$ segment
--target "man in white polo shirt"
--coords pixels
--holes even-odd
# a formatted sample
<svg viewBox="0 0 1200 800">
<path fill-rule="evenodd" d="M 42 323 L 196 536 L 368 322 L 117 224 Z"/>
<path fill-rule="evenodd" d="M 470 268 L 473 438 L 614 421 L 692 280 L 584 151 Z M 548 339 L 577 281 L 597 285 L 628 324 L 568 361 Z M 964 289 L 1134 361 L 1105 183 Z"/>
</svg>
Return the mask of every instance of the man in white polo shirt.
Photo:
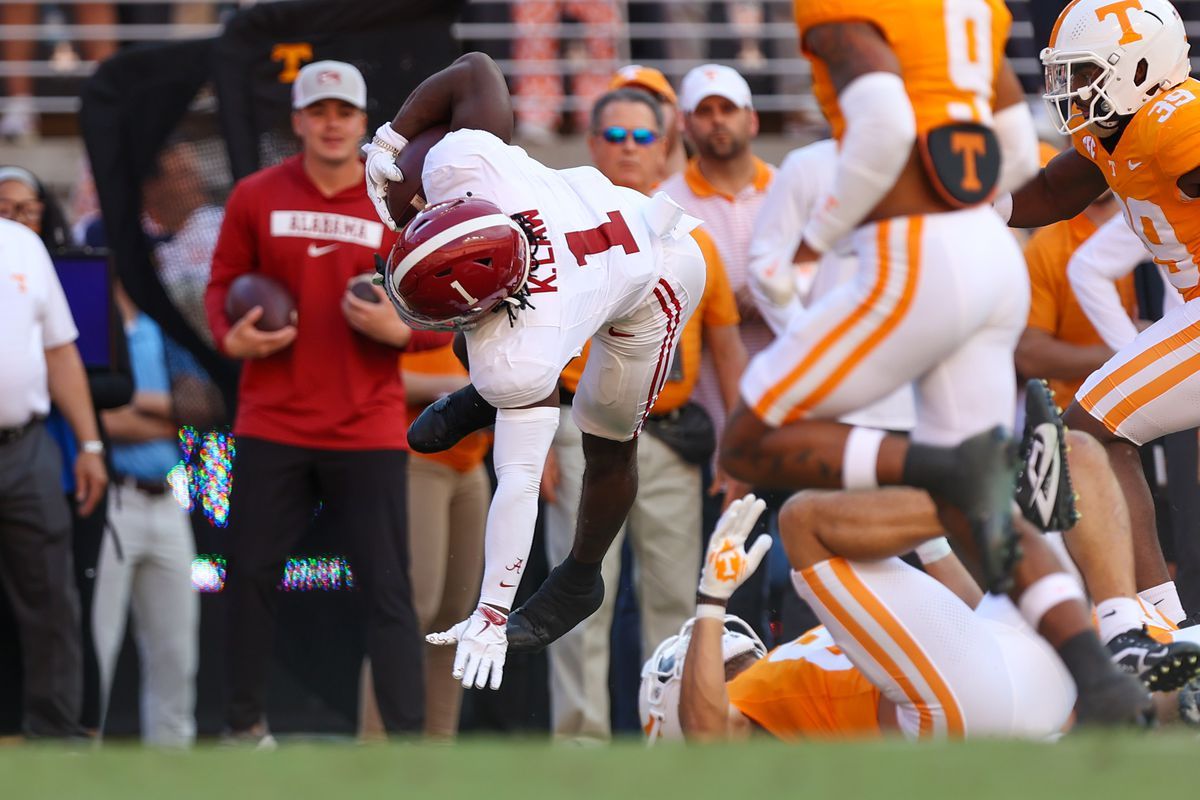
<svg viewBox="0 0 1200 800">
<path fill-rule="evenodd" d="M 72 737 L 84 734 L 79 724 L 83 673 L 79 603 L 73 574 L 70 513 L 61 490 L 61 451 L 41 424 L 53 401 L 79 439 L 79 453 L 73 466 L 80 515 L 89 515 L 103 494 L 108 478 L 85 370 L 76 347 L 77 330 L 50 258 L 38 235 L 18 223 L 0 219 L 0 391 L 0 573 L 21 632 L 24 672 L 25 735 L 32 737 Z"/>
</svg>

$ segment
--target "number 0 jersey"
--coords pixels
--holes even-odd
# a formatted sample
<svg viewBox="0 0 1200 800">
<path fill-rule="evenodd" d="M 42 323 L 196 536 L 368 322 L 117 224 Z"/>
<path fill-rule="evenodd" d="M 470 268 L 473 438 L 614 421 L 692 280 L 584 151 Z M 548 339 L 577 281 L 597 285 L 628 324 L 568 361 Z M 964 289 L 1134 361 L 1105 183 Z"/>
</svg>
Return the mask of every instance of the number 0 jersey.
<svg viewBox="0 0 1200 800">
<path fill-rule="evenodd" d="M 1011 15 L 1001 0 L 795 0 L 794 11 L 802 48 L 807 30 L 828 23 L 868 22 L 878 29 L 888 42 L 900 64 L 901 75 L 914 110 L 918 135 L 952 122 L 991 123 L 994 100 L 994 84 L 1011 24 Z M 813 65 L 813 92 L 837 139 L 841 137 L 845 125 L 827 66 L 818 58 L 806 52 Z"/>
<path fill-rule="evenodd" d="M 1121 201 L 1128 224 L 1141 239 L 1155 262 L 1164 266 L 1171 282 L 1188 301 L 1200 297 L 1200 199 L 1187 198 L 1177 186 L 1178 177 L 1200 166 L 1200 81 L 1189 78 L 1157 99 L 1148 102 L 1135 113 L 1112 152 L 1107 151 L 1093 133 L 1079 131 L 1071 137 L 1075 149 L 1101 170 L 1113 192 Z"/>
</svg>

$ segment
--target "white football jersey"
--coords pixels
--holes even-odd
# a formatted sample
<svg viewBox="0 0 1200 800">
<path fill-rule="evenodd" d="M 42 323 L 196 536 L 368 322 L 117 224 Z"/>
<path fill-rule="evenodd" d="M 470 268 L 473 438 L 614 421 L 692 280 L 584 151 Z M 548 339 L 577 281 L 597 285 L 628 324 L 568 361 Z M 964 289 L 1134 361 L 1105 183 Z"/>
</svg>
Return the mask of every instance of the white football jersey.
<svg viewBox="0 0 1200 800">
<path fill-rule="evenodd" d="M 523 214 L 534 226 L 537 244 L 529 281 L 531 307 L 517 312 L 512 324 L 503 308 L 466 333 L 472 380 L 484 398 L 498 407 L 516 407 L 542 400 L 546 394 L 537 395 L 552 372 L 553 380 L 604 323 L 625 315 L 645 299 L 661 274 L 658 256 L 661 243 L 645 219 L 654 201 L 635 191 L 615 186 L 592 166 L 555 171 L 532 158 L 520 147 L 509 145 L 490 133 L 465 129 L 450 133 L 427 153 L 422 178 L 426 199 L 432 203 L 470 195 L 493 202 L 506 214 Z"/>
</svg>

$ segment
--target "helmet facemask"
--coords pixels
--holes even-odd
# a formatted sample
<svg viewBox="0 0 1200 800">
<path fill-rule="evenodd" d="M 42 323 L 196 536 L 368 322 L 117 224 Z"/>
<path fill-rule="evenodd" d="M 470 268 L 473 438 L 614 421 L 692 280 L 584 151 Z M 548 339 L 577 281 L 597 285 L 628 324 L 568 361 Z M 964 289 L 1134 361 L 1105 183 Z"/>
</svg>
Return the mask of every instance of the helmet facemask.
<svg viewBox="0 0 1200 800">
<path fill-rule="evenodd" d="M 1059 133 L 1068 136 L 1093 124 L 1103 128 L 1115 127 L 1119 122 L 1116 105 L 1105 89 L 1115 73 L 1113 67 L 1090 53 L 1052 53 L 1048 48 L 1041 57 L 1045 66 L 1046 91 L 1043 96 L 1051 118 Z"/>
<path fill-rule="evenodd" d="M 500 219 L 511 229 L 514 252 L 480 250 L 475 257 L 455 262 L 453 257 L 444 265 L 425 268 L 426 279 L 454 286 L 463 300 L 476 305 L 467 308 L 456 299 L 457 313 L 446 313 L 445 309 L 435 314 L 418 308 L 419 302 L 406 300 L 399 284 L 415 265 L 405 265 L 414 255 L 404 253 L 402 241 L 398 241 L 388 259 L 383 281 L 385 292 L 400 318 L 411 327 L 430 330 L 457 331 L 469 330 L 480 324 L 489 312 L 508 311 L 510 321 L 517 310 L 528 307 L 528 283 L 533 255 L 527 231 L 513 219 L 493 213 L 491 227 L 495 228 Z M 479 270 L 493 270 L 493 256 L 502 260 L 498 263 L 515 266 L 519 273 L 509 278 L 509 266 L 502 267 L 498 275 L 504 277 L 497 287 L 508 293 L 500 296 L 495 292 L 488 294 L 479 291 L 477 282 L 474 288 L 466 276 L 455 277 L 458 270 L 465 267 L 475 272 L 475 282 L 479 277 Z M 419 238 L 421 228 L 431 223 L 429 219 L 413 219 L 406 228 L 401 240 L 413 230 Z M 451 209 L 464 201 L 456 200 L 437 204 Z M 470 295 L 472 291 L 478 294 L 479 301 Z"/>
</svg>

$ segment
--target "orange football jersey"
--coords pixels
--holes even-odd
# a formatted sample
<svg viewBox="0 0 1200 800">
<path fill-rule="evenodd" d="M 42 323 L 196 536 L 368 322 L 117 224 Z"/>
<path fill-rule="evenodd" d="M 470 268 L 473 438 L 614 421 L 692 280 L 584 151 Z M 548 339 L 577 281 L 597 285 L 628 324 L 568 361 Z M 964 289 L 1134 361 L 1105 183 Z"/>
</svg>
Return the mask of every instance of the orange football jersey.
<svg viewBox="0 0 1200 800">
<path fill-rule="evenodd" d="M 1189 198 L 1178 189 L 1177 179 L 1200 165 L 1200 81 L 1189 78 L 1172 90 L 1147 103 L 1135 113 L 1112 152 L 1108 152 L 1092 133 L 1085 131 L 1076 132 L 1072 138 L 1075 149 L 1099 167 L 1112 190 L 1122 203 L 1127 220 L 1149 251 L 1155 262 L 1165 266 L 1171 283 L 1189 300 L 1200 297 L 1200 200 Z"/>
<path fill-rule="evenodd" d="M 835 643 L 828 630 L 821 626 L 774 650 L 727 684 L 727 692 L 732 705 L 772 735 L 787 740 L 806 738 L 862 738 L 879 736 L 878 711 L 880 692 L 850 661 Z"/>
<path fill-rule="evenodd" d="M 802 48 L 806 30 L 822 24 L 844 22 L 867 22 L 875 26 L 889 42 L 900 64 L 901 74 L 914 110 L 919 136 L 946 123 L 970 121 L 990 124 L 995 97 L 994 86 L 1013 18 L 1002 0 L 794 0 L 794 12 Z M 819 59 L 807 53 L 813 68 L 813 92 L 836 137 L 841 138 L 845 124 L 827 68 Z"/>
</svg>

